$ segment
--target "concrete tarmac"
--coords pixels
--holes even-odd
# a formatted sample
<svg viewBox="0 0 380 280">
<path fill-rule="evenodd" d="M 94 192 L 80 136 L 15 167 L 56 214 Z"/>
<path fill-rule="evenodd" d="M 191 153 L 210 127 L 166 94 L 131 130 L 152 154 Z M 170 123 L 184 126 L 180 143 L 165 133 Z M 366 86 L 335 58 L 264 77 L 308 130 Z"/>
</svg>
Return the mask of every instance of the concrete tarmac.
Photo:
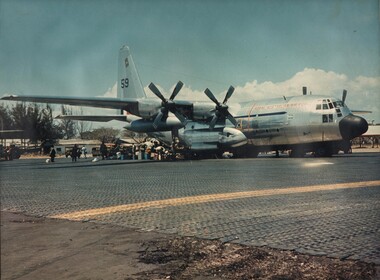
<svg viewBox="0 0 380 280">
<path fill-rule="evenodd" d="M 314 158 L 292 159 L 285 157 L 277 158 L 267 155 L 257 159 L 235 159 L 167 162 L 117 161 L 112 160 L 93 162 L 87 158 L 73 164 L 70 159 L 58 158 L 55 163 L 48 164 L 42 159 L 28 159 L 0 163 L 1 187 L 1 210 L 5 213 L 14 212 L 23 213 L 34 219 L 49 217 L 54 219 L 79 221 L 79 227 L 103 227 L 104 225 L 138 230 L 150 234 L 165 234 L 197 237 L 254 246 L 267 246 L 271 248 L 290 250 L 306 254 L 380 264 L 380 220 L 380 177 L 378 170 L 380 159 L 380 153 L 356 153 L 323 159 Z M 20 252 L 20 237 L 38 245 L 38 236 L 29 235 L 14 228 L 11 234 L 15 242 L 7 253 Z M 2 219 L 2 248 L 4 236 L 12 240 Z M 57 248 L 73 248 L 67 238 Z M 12 266 L 12 261 L 4 262 L 2 249 L 2 268 Z M 41 254 L 48 252 L 40 239 Z M 89 235 L 87 247 L 94 244 Z M 13 259 L 15 263 L 21 262 L 25 263 L 26 255 L 24 260 Z M 31 223 L 38 227 L 42 223 Z M 50 233 L 55 234 L 54 225 Z M 16 217 L 4 220 L 10 221 Z"/>
</svg>

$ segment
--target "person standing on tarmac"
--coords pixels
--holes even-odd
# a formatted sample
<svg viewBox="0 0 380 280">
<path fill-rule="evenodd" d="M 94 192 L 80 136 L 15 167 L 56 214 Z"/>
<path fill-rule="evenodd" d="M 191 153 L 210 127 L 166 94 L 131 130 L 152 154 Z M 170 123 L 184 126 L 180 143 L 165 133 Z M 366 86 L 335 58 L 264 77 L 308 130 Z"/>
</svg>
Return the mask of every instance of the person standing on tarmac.
<svg viewBox="0 0 380 280">
<path fill-rule="evenodd" d="M 81 150 L 83 155 L 86 160 L 87 158 L 87 150 L 85 146 L 83 146 Z"/>
<path fill-rule="evenodd" d="M 52 146 L 51 149 L 50 154 L 51 162 L 55 162 L 54 161 L 56 155 L 56 152 L 54 146 Z"/>
<path fill-rule="evenodd" d="M 103 161 L 106 157 L 107 155 L 107 148 L 103 140 L 100 146 L 100 151 L 102 158 Z"/>
<path fill-rule="evenodd" d="M 78 152 L 78 148 L 76 144 L 75 144 L 71 152 L 71 154 L 72 162 L 76 162 L 77 160 Z"/>
</svg>

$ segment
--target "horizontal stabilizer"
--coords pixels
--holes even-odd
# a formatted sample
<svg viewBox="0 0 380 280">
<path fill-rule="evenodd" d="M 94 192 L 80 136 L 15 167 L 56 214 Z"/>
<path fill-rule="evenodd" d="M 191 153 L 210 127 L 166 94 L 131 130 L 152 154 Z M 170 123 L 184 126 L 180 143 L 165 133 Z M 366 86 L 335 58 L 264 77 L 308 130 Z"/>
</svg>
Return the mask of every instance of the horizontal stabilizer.
<svg viewBox="0 0 380 280">
<path fill-rule="evenodd" d="M 57 119 L 66 119 L 78 121 L 85 121 L 102 122 L 106 122 L 114 120 L 122 121 L 126 121 L 126 116 L 124 115 L 60 115 L 55 118 Z"/>
</svg>

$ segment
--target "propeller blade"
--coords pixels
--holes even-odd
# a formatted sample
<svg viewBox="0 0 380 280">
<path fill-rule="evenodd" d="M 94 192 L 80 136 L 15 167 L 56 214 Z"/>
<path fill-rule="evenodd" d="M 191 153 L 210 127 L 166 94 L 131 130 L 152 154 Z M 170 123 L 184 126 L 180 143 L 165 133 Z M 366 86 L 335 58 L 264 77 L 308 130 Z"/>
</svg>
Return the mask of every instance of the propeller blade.
<svg viewBox="0 0 380 280">
<path fill-rule="evenodd" d="M 343 103 L 345 103 L 345 101 L 347 94 L 347 90 L 343 90 L 342 99 Z"/>
<path fill-rule="evenodd" d="M 220 106 L 220 104 L 213 94 L 212 93 L 207 87 L 205 91 L 204 90 L 205 94 L 217 105 Z"/>
<path fill-rule="evenodd" d="M 184 84 L 180 81 L 179 81 L 174 89 L 172 94 L 169 99 L 172 100 L 175 98 L 183 86 Z"/>
<path fill-rule="evenodd" d="M 230 86 L 222 103 L 219 103 L 219 102 L 208 88 L 204 91 L 207 96 L 217 105 L 215 108 L 215 113 L 210 123 L 210 130 L 214 130 L 213 129 L 220 118 L 224 118 L 222 119 L 225 120 L 225 118 L 229 119 L 232 124 L 236 127 L 238 123 L 228 110 L 228 105 L 226 104 L 229 99 L 232 95 L 235 89 L 233 86 Z"/>
<path fill-rule="evenodd" d="M 148 87 L 149 87 L 152 92 L 164 102 L 166 102 L 166 99 L 165 98 L 158 89 L 153 83 L 150 83 Z"/>
<path fill-rule="evenodd" d="M 230 87 L 227 92 L 225 98 L 223 102 L 223 104 L 227 104 L 226 103 L 228 100 L 232 95 L 235 89 L 233 86 L 230 86 Z"/>
<path fill-rule="evenodd" d="M 173 111 L 175 112 L 172 112 L 180 121 L 183 125 L 185 125 L 187 121 L 187 119 L 180 113 L 176 110 Z"/>
<path fill-rule="evenodd" d="M 209 126 L 210 130 L 213 130 L 215 126 L 218 119 L 218 115 L 216 114 L 215 114 L 212 119 Z"/>
<path fill-rule="evenodd" d="M 235 127 L 236 127 L 238 123 L 235 118 L 231 115 L 232 114 L 228 112 L 227 116 L 226 116 Z"/>
<path fill-rule="evenodd" d="M 160 111 L 157 115 L 153 123 L 153 126 L 156 130 L 158 126 L 158 125 L 161 121 L 163 116 L 164 116 L 164 114 L 161 109 Z"/>
</svg>

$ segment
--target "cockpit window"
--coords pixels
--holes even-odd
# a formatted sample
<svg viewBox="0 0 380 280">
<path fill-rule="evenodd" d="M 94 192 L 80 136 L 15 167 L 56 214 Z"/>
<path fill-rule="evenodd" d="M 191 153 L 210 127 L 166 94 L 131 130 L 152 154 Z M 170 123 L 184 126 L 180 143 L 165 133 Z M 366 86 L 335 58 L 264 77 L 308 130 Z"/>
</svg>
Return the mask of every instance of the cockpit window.
<svg viewBox="0 0 380 280">
<path fill-rule="evenodd" d="M 330 99 L 324 99 L 322 100 L 316 101 L 321 103 L 316 104 L 316 110 L 327 110 L 337 108 L 341 108 L 345 106 L 343 102 L 338 100 Z"/>
<path fill-rule="evenodd" d="M 340 108 L 336 108 L 337 116 L 338 117 L 342 117 L 342 114 Z"/>
</svg>

